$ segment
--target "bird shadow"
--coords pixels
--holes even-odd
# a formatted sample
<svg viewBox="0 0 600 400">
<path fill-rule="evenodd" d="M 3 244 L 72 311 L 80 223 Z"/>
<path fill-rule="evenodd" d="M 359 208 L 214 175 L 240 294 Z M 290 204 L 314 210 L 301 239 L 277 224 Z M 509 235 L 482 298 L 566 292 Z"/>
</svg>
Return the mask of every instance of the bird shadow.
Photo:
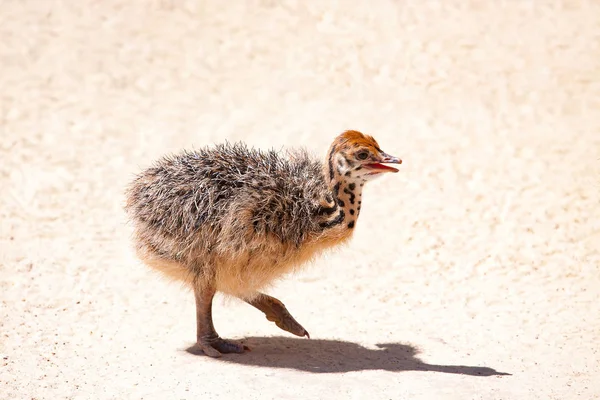
<svg viewBox="0 0 600 400">
<path fill-rule="evenodd" d="M 368 370 L 384 370 L 393 372 L 410 371 L 417 371 L 436 372 L 476 376 L 487 376 L 510 375 L 487 367 L 454 365 L 439 365 L 426 363 L 417 358 L 418 349 L 411 345 L 396 343 L 376 344 L 377 349 L 370 349 L 355 343 L 338 340 L 316 339 L 302 339 L 277 336 L 275 337 L 249 337 L 240 341 L 251 348 L 251 351 L 241 354 L 225 354 L 218 360 L 222 362 L 243 365 L 297 370 L 315 373 L 338 373 Z M 196 355 L 203 355 L 202 351 L 195 346 L 185 349 L 188 353 Z"/>
</svg>

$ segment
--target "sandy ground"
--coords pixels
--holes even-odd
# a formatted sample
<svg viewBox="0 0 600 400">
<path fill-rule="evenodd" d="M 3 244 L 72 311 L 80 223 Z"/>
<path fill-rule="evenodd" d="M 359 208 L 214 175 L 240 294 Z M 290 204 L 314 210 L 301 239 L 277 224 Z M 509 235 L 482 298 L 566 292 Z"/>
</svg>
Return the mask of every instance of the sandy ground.
<svg viewBox="0 0 600 400">
<path fill-rule="evenodd" d="M 600 3 L 536 1 L 373 1 L 368 2 L 232 1 L 81 1 L 5 0 L 0 4 L 0 327 L 0 399 L 589 399 L 600 398 Z M 122 207 L 124 186 L 139 170 L 167 152 L 228 140 L 242 140 L 259 147 L 305 146 L 322 158 L 332 138 L 346 128 L 372 133 L 385 151 L 403 157 L 402 173 L 374 181 L 366 190 L 361 217 L 352 243 L 277 284 L 272 290 L 311 333 L 312 340 L 297 338 L 281 331 L 248 305 L 217 299 L 214 322 L 222 336 L 244 340 L 254 351 L 217 360 L 185 351 L 195 342 L 194 296 L 139 264 L 132 252 Z"/>
</svg>

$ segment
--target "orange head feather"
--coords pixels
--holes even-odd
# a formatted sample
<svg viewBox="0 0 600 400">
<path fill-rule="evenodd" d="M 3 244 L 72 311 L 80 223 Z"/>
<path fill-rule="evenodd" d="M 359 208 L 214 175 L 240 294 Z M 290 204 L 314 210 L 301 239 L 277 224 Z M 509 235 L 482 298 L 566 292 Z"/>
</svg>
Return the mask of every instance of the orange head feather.
<svg viewBox="0 0 600 400">
<path fill-rule="evenodd" d="M 376 140 L 372 136 L 364 134 L 358 131 L 352 130 L 347 130 L 338 136 L 334 142 L 334 144 L 336 143 L 343 148 L 347 149 L 354 148 L 363 147 L 368 149 L 373 152 L 382 152 Z"/>
</svg>

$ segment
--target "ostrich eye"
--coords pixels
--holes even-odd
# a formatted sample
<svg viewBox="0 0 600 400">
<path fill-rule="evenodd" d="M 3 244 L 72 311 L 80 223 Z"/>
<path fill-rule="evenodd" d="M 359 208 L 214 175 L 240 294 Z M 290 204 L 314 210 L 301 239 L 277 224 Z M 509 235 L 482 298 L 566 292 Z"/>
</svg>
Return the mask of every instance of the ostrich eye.
<svg viewBox="0 0 600 400">
<path fill-rule="evenodd" d="M 357 159 L 361 160 L 365 160 L 367 159 L 369 155 L 368 152 L 364 151 L 361 151 L 356 154 Z"/>
</svg>

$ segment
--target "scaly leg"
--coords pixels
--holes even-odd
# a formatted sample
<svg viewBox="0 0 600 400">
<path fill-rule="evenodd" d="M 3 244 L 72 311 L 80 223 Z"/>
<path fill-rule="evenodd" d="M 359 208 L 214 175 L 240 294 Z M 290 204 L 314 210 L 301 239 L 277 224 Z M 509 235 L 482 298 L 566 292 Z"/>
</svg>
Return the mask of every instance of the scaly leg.
<svg viewBox="0 0 600 400">
<path fill-rule="evenodd" d="M 310 338 L 309 334 L 293 317 L 286 308 L 284 304 L 279 300 L 266 294 L 260 293 L 257 297 L 250 301 L 246 300 L 246 302 L 263 312 L 268 320 L 274 322 L 281 329 L 298 336 Z"/>
<path fill-rule="evenodd" d="M 215 330 L 212 319 L 212 301 L 216 291 L 212 288 L 200 288 L 196 286 L 194 289 L 196 304 L 197 334 L 197 345 L 207 356 L 214 357 L 220 357 L 222 353 L 242 353 L 246 350 L 250 350 L 248 347 L 237 343 L 220 338 Z"/>
</svg>

